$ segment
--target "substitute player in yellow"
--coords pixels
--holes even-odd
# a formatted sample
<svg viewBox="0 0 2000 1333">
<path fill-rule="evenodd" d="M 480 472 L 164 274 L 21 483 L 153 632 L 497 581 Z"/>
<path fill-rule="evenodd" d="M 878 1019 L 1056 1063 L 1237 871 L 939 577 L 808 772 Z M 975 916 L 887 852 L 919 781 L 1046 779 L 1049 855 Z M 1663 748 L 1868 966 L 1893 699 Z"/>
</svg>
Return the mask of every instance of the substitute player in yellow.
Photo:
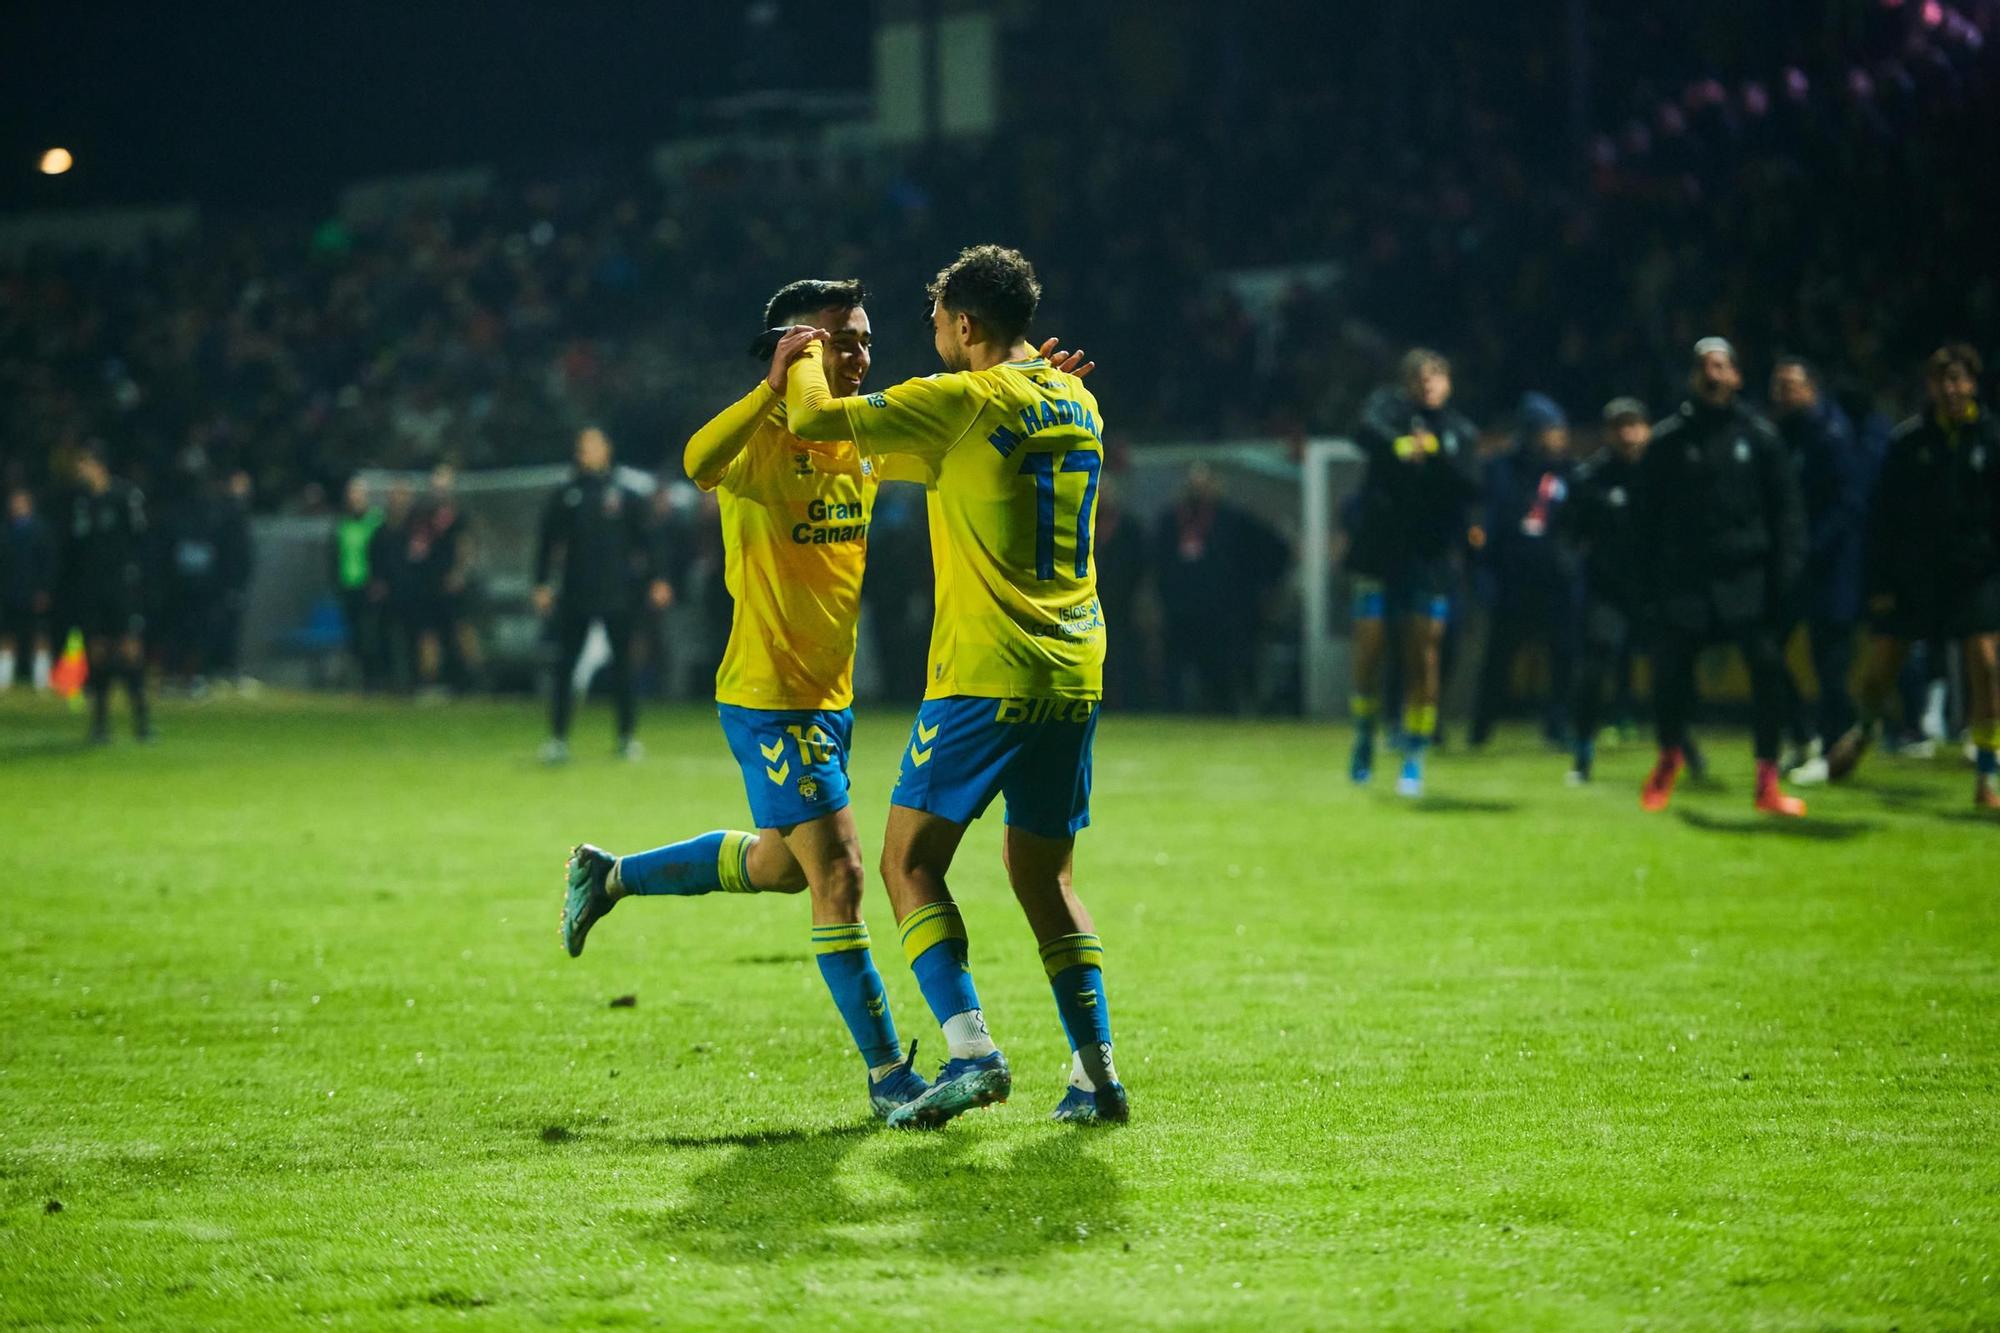
<svg viewBox="0 0 2000 1333">
<path fill-rule="evenodd" d="M 837 332 L 792 364 L 786 396 L 789 429 L 806 440 L 855 442 L 863 460 L 914 460 L 926 482 L 937 597 L 926 690 L 892 799 L 881 864 L 906 955 L 949 1044 L 949 1057 L 933 1087 L 887 1115 L 891 1127 L 932 1127 L 1009 1095 L 1012 1075 L 987 1028 L 967 962 L 966 931 L 945 879 L 964 831 L 999 794 L 1007 801 L 1003 862 L 1035 936 L 1073 1052 L 1070 1086 L 1054 1118 L 1086 1122 L 1127 1120 L 1127 1096 L 1115 1073 L 1100 941 L 1070 882 L 1075 834 L 1089 822 L 1092 745 L 1101 695 L 1105 637 L 1092 552 L 1094 509 L 1102 462 L 1102 422 L 1097 403 L 1076 376 L 1057 369 L 1024 340 L 1041 293 L 1033 268 L 1018 252 L 989 245 L 967 249 L 930 284 L 935 345 L 949 372 L 860 397 L 841 389 Z"/>
</svg>

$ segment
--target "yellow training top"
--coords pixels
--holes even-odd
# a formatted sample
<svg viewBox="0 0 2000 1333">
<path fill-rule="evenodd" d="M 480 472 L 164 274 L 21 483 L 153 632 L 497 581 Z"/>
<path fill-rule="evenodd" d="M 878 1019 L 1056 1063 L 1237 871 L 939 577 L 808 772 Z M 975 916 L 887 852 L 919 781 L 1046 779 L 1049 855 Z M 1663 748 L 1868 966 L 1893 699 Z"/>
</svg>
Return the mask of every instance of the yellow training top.
<svg viewBox="0 0 2000 1333">
<path fill-rule="evenodd" d="M 912 475 L 927 484 L 936 599 L 926 696 L 1100 698 L 1106 631 L 1097 594 L 1092 539 L 1102 456 L 1102 425 L 1095 399 L 1078 379 L 1035 357 L 979 371 L 954 372 L 912 380 L 869 395 L 834 399 L 826 388 L 820 344 L 813 344 L 791 370 L 786 403 L 790 428 L 805 439 L 852 440 L 865 460 L 886 455 L 918 464 Z"/>
<path fill-rule="evenodd" d="M 852 442 L 803 440 L 786 430 L 783 401 L 762 380 L 751 392 L 716 416 L 690 439 L 683 459 L 688 476 L 705 490 L 719 490 L 726 584 L 734 600 L 730 637 L 716 680 L 716 700 L 724 704 L 771 710 L 842 709 L 852 703 L 852 669 L 868 527 L 877 485 L 874 466 L 864 466 Z"/>
</svg>

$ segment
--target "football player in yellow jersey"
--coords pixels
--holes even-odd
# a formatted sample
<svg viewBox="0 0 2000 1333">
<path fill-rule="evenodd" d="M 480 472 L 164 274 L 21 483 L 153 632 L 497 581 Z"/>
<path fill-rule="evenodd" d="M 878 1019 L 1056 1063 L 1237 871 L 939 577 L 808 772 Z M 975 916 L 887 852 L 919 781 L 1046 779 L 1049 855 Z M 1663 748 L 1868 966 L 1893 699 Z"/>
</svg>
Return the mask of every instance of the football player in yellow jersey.
<svg viewBox="0 0 2000 1333">
<path fill-rule="evenodd" d="M 999 794 L 1007 801 L 1003 863 L 1037 941 L 1073 1053 L 1070 1084 L 1054 1118 L 1082 1122 L 1127 1120 L 1127 1098 L 1115 1072 L 1099 939 L 1071 884 L 1074 837 L 1089 821 L 1092 745 L 1101 695 L 1105 638 L 1091 546 L 1102 451 L 1102 415 L 1078 377 L 1053 366 L 1025 340 L 1041 291 L 1032 266 L 1016 251 L 983 245 L 965 250 L 930 285 L 935 346 L 949 371 L 862 397 L 842 385 L 837 329 L 791 366 L 786 396 L 789 429 L 806 440 L 854 442 L 863 459 L 916 465 L 927 487 L 937 597 L 927 686 L 892 800 L 881 863 L 906 956 L 949 1044 L 949 1058 L 930 1089 L 887 1115 L 891 1127 L 934 1127 L 971 1108 L 1007 1099 L 1012 1075 L 987 1028 L 967 963 L 966 931 L 945 879 L 965 830 Z"/>
<path fill-rule="evenodd" d="M 616 858 L 585 843 L 569 859 L 562 937 L 572 957 L 580 953 L 591 925 L 626 895 L 811 891 L 812 933 L 821 973 L 869 1071 L 870 1105 L 882 1116 L 928 1089 L 902 1051 L 862 917 L 863 865 L 848 793 L 852 663 L 869 517 L 877 484 L 873 466 L 863 468 L 851 442 L 802 440 L 787 431 L 782 397 L 787 364 L 812 336 L 802 333 L 779 342 L 763 380 L 689 439 L 683 463 L 698 487 L 719 492 L 725 554 L 725 580 L 734 602 L 731 632 L 716 683 L 717 712 L 743 775 L 757 832 L 720 830 L 646 852 Z M 764 311 L 766 329 L 805 321 L 829 331 L 826 358 L 832 377 L 849 393 L 860 387 L 870 365 L 872 336 L 860 282 L 805 280 L 779 290 Z"/>
<path fill-rule="evenodd" d="M 858 390 L 870 366 L 872 336 L 859 281 L 805 280 L 781 288 L 764 311 L 767 330 L 805 324 L 756 354 L 770 356 L 766 377 L 689 439 L 683 466 L 696 485 L 719 493 L 727 583 L 734 605 L 731 633 L 715 686 L 719 716 L 744 780 L 757 832 L 722 830 L 624 858 L 581 844 L 570 855 L 561 934 L 572 957 L 580 953 L 591 926 L 627 894 L 699 895 L 714 892 L 811 892 L 814 943 L 821 972 L 869 1070 L 870 1102 L 880 1116 L 920 1095 L 928 1086 L 903 1055 L 860 911 L 864 870 L 848 792 L 853 660 L 867 532 L 877 485 L 877 467 L 862 460 L 850 441 L 806 441 L 788 431 L 782 398 L 787 364 L 820 336 L 827 337 L 826 365 L 843 392 Z M 1057 354 L 1067 366 L 1082 358 Z"/>
</svg>

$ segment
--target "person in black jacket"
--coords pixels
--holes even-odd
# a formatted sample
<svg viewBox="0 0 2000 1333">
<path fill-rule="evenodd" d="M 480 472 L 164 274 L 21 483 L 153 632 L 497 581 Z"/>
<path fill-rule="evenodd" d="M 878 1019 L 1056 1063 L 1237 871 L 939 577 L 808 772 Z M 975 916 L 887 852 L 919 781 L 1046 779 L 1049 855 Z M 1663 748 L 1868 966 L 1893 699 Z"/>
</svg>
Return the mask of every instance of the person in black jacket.
<svg viewBox="0 0 2000 1333">
<path fill-rule="evenodd" d="M 1802 698 L 1793 699 L 1789 724 L 1803 761 L 1787 774 L 1796 783 L 1825 782 L 1828 773 L 1824 752 L 1853 724 L 1854 710 L 1849 685 L 1861 602 L 1862 538 L 1872 471 L 1864 448 L 1841 406 L 1823 391 L 1812 368 L 1800 357 L 1783 357 L 1774 365 L 1769 398 L 1776 424 L 1799 471 L 1808 535 L 1807 562 L 1795 609 L 1804 621 L 1818 692 L 1817 705 L 1809 714 Z"/>
<path fill-rule="evenodd" d="M 1657 428 L 1636 472 L 1642 564 L 1652 636 L 1659 757 L 1641 792 L 1643 808 L 1664 810 L 1685 760 L 1688 721 L 1693 705 L 1693 658 L 1709 642 L 1732 641 L 1744 656 L 1751 677 L 1756 770 L 1755 807 L 1768 814 L 1802 816 L 1805 803 L 1781 791 L 1777 760 L 1789 690 L 1779 637 L 1807 555 L 1804 512 L 1795 468 L 1776 429 L 1737 399 L 1743 382 L 1733 347 L 1724 339 L 1710 337 L 1695 344 L 1689 399 Z"/>
<path fill-rule="evenodd" d="M 56 573 L 56 542 L 48 523 L 36 513 L 33 494 L 23 486 L 9 491 L 7 513 L 0 525 L 0 691 L 13 686 L 18 653 L 31 656 L 31 680 L 37 692 L 49 688 L 51 667 L 50 617 Z"/>
<path fill-rule="evenodd" d="M 1653 433 L 1642 402 L 1623 396 L 1605 405 L 1604 417 L 1608 440 L 1603 450 L 1578 468 L 1559 518 L 1561 534 L 1581 558 L 1583 572 L 1582 651 L 1572 699 L 1573 766 L 1568 780 L 1575 786 L 1591 780 L 1604 686 L 1633 648 L 1645 589 L 1643 574 L 1648 555 L 1642 546 L 1636 501 L 1640 465 Z"/>
<path fill-rule="evenodd" d="M 114 676 L 124 682 L 130 701 L 135 735 L 142 741 L 151 739 L 150 715 L 145 690 L 145 574 L 148 532 L 144 497 L 136 487 L 112 477 L 102 444 L 86 444 L 77 462 L 78 487 L 68 504 L 60 560 L 63 616 L 84 635 L 92 710 L 91 741 L 98 744 L 109 740 L 109 693 Z"/>
<path fill-rule="evenodd" d="M 574 699 L 572 678 L 593 622 L 602 626 L 608 642 L 611 684 L 615 702 L 619 753 L 630 759 L 642 754 L 635 736 L 636 702 L 630 668 L 635 586 L 645 582 L 652 605 L 663 610 L 671 600 L 671 587 L 653 572 L 645 499 L 620 485 L 611 472 L 612 446 L 603 430 L 593 427 L 581 431 L 575 445 L 576 472 L 550 497 L 542 516 L 536 561 L 534 601 L 540 614 L 553 616 L 559 652 L 551 693 L 551 737 L 540 752 L 545 762 L 560 762 L 568 758 L 567 738 Z M 561 561 L 561 595 L 550 581 L 556 562 Z"/>
<path fill-rule="evenodd" d="M 1449 362 L 1435 351 L 1417 348 L 1404 356 L 1400 386 L 1381 388 L 1365 402 L 1354 440 L 1365 456 L 1366 470 L 1354 507 L 1346 565 L 1353 582 L 1354 686 L 1350 702 L 1356 733 L 1349 774 L 1361 784 L 1372 776 L 1375 731 L 1390 620 L 1403 632 L 1403 765 L 1397 791 L 1412 798 L 1423 794 L 1423 755 L 1435 730 L 1441 686 L 1441 653 L 1456 577 L 1454 562 L 1464 544 L 1484 541 L 1471 512 L 1478 495 L 1475 426 L 1448 406 L 1452 385 Z"/>
<path fill-rule="evenodd" d="M 1567 723 L 1578 616 L 1576 574 L 1569 550 L 1555 535 L 1571 487 L 1569 422 L 1559 406 L 1543 393 L 1528 393 L 1522 398 L 1516 447 L 1488 461 L 1483 470 L 1484 531 L 1488 537 L 1479 557 L 1492 609 L 1470 737 L 1475 747 L 1488 741 L 1506 698 L 1514 661 L 1524 643 L 1540 638 L 1549 649 L 1551 688 L 1543 718 L 1544 739 L 1560 746 Z"/>
<path fill-rule="evenodd" d="M 1828 753 L 1830 776 L 1837 781 L 1854 770 L 1888 699 L 1910 643 L 1931 638 L 1964 641 L 1967 716 L 1976 749 L 1975 806 L 2000 811 L 2000 543 L 2000 422 L 1982 408 L 1977 395 L 1982 362 L 1972 347 L 1956 343 L 1937 350 L 1926 367 L 1930 410 L 1901 424 L 1894 433 L 1870 506 L 1867 542 L 1867 606 L 1873 630 L 1861 680 L 1860 719 Z"/>
</svg>

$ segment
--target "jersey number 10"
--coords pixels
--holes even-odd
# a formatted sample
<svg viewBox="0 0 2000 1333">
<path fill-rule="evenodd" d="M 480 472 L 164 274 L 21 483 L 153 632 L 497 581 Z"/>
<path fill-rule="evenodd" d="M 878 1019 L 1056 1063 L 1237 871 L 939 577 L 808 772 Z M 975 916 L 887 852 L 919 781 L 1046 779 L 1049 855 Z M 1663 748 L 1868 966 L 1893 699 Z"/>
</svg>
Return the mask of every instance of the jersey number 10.
<svg viewBox="0 0 2000 1333">
<path fill-rule="evenodd" d="M 1053 453 L 1032 453 L 1023 459 L 1019 474 L 1034 479 L 1036 506 L 1036 577 L 1044 581 L 1056 578 L 1055 543 L 1057 523 L 1057 474 L 1084 473 L 1086 477 L 1075 519 L 1075 545 L 1074 576 L 1079 579 L 1088 577 L 1092 512 L 1098 488 L 1101 468 L 1101 455 L 1094 450 L 1075 449 L 1065 452 L 1059 467 Z"/>
</svg>

